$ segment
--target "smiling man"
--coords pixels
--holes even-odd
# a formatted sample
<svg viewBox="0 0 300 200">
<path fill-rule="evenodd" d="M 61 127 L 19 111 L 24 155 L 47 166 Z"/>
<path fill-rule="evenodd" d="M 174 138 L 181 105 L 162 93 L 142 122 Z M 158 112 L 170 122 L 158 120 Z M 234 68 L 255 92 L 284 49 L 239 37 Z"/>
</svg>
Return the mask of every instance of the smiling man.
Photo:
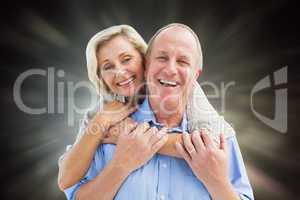
<svg viewBox="0 0 300 200">
<path fill-rule="evenodd" d="M 226 141 L 222 133 L 220 136 L 220 145 L 215 145 L 205 132 L 199 133 L 183 134 L 183 145 L 178 143 L 176 147 L 188 164 L 190 168 L 182 168 L 181 161 L 177 161 L 173 163 L 174 158 L 162 157 L 160 161 L 167 159 L 163 162 L 169 163 L 168 172 L 163 171 L 170 174 L 169 181 L 165 181 L 163 186 L 163 179 L 159 184 L 158 188 L 162 188 L 167 186 L 172 189 L 164 191 L 170 199 L 178 199 L 182 196 L 186 199 L 207 199 L 211 198 L 217 200 L 253 199 L 253 195 L 243 162 L 235 136 L 230 136 Z M 186 120 L 185 114 L 188 97 L 193 88 L 193 81 L 196 81 L 202 70 L 202 56 L 200 43 L 195 33 L 187 26 L 180 24 L 172 24 L 163 28 L 156 33 L 150 41 L 148 49 L 147 59 L 146 74 L 149 93 L 149 104 L 158 122 L 169 127 L 176 127 Z M 188 176 L 182 177 L 178 174 L 185 173 L 180 170 L 188 172 L 191 170 L 195 176 Z M 185 187 L 185 185 L 190 185 L 187 193 Z M 181 184 L 175 182 L 183 182 L 182 187 L 176 187 Z M 197 177 L 197 181 L 193 178 Z"/>
<path fill-rule="evenodd" d="M 158 121 L 170 127 L 178 125 L 182 119 L 186 106 L 189 94 L 193 88 L 192 82 L 196 80 L 201 71 L 199 60 L 201 56 L 199 52 L 200 51 L 193 34 L 188 30 L 178 25 L 171 25 L 160 31 L 150 41 L 146 59 L 147 63 L 145 74 L 149 91 L 149 101 L 153 109 L 156 113 L 155 117 L 156 117 Z"/>
<path fill-rule="evenodd" d="M 134 153 L 123 163 L 113 162 L 114 154 L 119 151 L 118 144 L 124 140 L 122 134 L 116 146 L 107 144 L 99 146 L 89 170 L 84 178 L 77 184 L 65 191 L 69 199 L 106 199 L 139 200 L 169 199 L 174 200 L 236 200 L 240 199 L 247 200 L 253 200 L 253 192 L 247 176 L 243 161 L 235 135 L 226 138 L 220 133 L 220 143 L 216 145 L 205 131 L 188 134 L 186 111 L 188 97 L 193 88 L 193 83 L 201 73 L 202 67 L 202 56 L 200 43 L 195 33 L 188 27 L 182 24 L 171 24 L 159 30 L 150 41 L 146 59 L 146 66 L 145 75 L 148 87 L 148 96 L 137 111 L 130 116 L 139 123 L 146 122 L 151 126 L 160 129 L 167 127 L 170 132 L 183 133 L 183 143 L 177 143 L 176 147 L 183 159 L 157 154 L 151 154 L 151 159 L 133 170 L 128 170 L 128 164 L 132 163 L 135 157 Z M 132 132 L 137 135 L 147 131 L 141 127 Z M 139 143 L 130 143 L 131 147 Z M 130 150 L 129 146 L 126 150 Z"/>
</svg>

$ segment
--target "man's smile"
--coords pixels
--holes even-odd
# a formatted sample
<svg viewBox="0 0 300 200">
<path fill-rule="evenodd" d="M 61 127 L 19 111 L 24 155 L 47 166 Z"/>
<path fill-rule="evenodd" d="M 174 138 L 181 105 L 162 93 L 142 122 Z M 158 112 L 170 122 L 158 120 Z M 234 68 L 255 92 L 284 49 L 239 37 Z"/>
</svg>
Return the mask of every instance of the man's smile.
<svg viewBox="0 0 300 200">
<path fill-rule="evenodd" d="M 179 86 L 179 82 L 172 80 L 162 79 L 158 79 L 158 81 L 162 86 L 167 87 L 175 87 Z"/>
</svg>

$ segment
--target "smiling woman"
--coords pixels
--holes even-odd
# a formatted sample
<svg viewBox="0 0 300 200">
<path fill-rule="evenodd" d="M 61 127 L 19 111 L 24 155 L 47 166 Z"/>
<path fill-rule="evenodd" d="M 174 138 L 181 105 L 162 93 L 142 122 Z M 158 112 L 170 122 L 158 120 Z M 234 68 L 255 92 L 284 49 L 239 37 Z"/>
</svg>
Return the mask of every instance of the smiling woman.
<svg viewBox="0 0 300 200">
<path fill-rule="evenodd" d="M 112 92 L 128 97 L 133 96 L 138 93 L 138 89 L 141 89 L 144 81 L 143 74 L 144 69 L 143 65 L 143 61 L 144 57 L 130 42 L 125 35 L 119 35 L 114 37 L 108 42 L 103 43 L 98 45 L 97 51 L 98 69 L 98 73 L 99 79 L 102 77 L 106 85 Z"/>
<path fill-rule="evenodd" d="M 102 31 L 93 36 L 89 42 L 86 50 L 88 74 L 91 81 L 95 87 L 99 95 L 103 96 L 106 100 L 116 96 L 116 94 L 124 96 L 120 98 L 124 103 L 124 97 L 131 97 L 135 95 L 138 89 L 140 89 L 143 81 L 144 57 L 147 49 L 147 45 L 143 39 L 132 27 L 125 25 L 118 26 L 113 26 Z M 133 79 L 135 84 L 124 91 L 119 88 L 122 85 L 126 86 L 126 81 Z M 132 87 L 136 85 L 136 88 Z"/>
</svg>

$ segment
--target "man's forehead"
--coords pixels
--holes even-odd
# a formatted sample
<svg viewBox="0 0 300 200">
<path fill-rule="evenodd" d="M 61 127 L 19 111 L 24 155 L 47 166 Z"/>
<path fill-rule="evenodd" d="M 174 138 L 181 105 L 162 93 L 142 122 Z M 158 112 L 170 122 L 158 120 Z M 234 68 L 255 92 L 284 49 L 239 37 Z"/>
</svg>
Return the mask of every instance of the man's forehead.
<svg viewBox="0 0 300 200">
<path fill-rule="evenodd" d="M 162 47 L 166 47 L 168 46 L 163 46 L 168 44 L 173 46 L 174 47 L 179 49 L 180 47 L 185 48 L 191 49 L 191 46 L 194 50 L 196 54 L 197 52 L 197 43 L 194 36 L 193 35 L 190 31 L 182 27 L 178 26 L 174 26 L 174 27 L 167 28 L 167 29 L 158 34 L 154 41 L 153 48 L 160 51 L 165 48 Z"/>
</svg>

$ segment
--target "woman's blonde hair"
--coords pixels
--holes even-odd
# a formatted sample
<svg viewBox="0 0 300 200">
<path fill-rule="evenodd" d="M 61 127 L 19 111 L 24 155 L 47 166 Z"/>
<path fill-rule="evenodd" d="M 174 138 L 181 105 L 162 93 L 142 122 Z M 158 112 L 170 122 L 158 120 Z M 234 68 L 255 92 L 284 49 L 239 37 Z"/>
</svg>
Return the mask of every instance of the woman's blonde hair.
<svg viewBox="0 0 300 200">
<path fill-rule="evenodd" d="M 86 51 L 87 67 L 89 80 L 92 82 L 98 94 L 99 95 L 104 97 L 104 99 L 110 98 L 108 99 L 114 98 L 115 94 L 111 92 L 104 82 L 103 78 L 101 77 L 101 73 L 98 73 L 97 52 L 100 46 L 109 41 L 113 38 L 120 35 L 125 36 L 133 45 L 139 52 L 144 58 L 147 48 L 147 44 L 137 31 L 132 27 L 128 25 L 118 25 L 116 26 L 112 26 L 101 31 L 94 35 L 90 40 L 87 45 Z"/>
</svg>

